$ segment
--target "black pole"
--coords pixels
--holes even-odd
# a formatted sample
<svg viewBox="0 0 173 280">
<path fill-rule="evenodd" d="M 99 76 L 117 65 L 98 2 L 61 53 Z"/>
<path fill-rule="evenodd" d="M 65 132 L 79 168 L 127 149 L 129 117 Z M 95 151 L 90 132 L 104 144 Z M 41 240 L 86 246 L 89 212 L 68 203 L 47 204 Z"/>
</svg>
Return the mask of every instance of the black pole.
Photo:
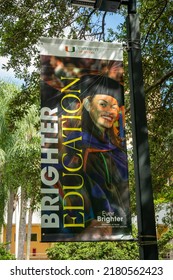
<svg viewBox="0 0 173 280">
<path fill-rule="evenodd" d="M 127 26 L 128 46 L 129 47 L 128 56 L 129 67 L 130 83 L 131 112 L 132 122 L 133 145 L 134 151 L 135 177 L 136 185 L 137 212 L 139 245 L 140 259 L 145 260 L 157 260 L 158 258 L 157 240 L 156 235 L 155 216 L 153 198 L 150 164 L 149 154 L 148 135 L 146 115 L 145 99 L 142 66 L 142 60 L 140 44 L 140 38 L 139 21 L 136 12 L 136 0 L 130 0 L 128 6 Z"/>
</svg>

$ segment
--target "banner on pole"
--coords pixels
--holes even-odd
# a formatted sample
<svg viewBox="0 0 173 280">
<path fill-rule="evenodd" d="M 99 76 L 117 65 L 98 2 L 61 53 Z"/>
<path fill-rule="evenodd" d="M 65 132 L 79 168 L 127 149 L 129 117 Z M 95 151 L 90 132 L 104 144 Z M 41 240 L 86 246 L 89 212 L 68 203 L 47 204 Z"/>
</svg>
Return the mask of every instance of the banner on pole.
<svg viewBox="0 0 173 280">
<path fill-rule="evenodd" d="M 123 83 L 123 53 L 121 44 L 42 38 L 40 55 L 41 63 L 41 175 L 42 188 L 41 215 L 42 241 L 48 242 L 61 241 L 90 241 L 131 239 L 131 224 L 128 177 L 128 166 L 125 137 L 125 117 Z"/>
</svg>

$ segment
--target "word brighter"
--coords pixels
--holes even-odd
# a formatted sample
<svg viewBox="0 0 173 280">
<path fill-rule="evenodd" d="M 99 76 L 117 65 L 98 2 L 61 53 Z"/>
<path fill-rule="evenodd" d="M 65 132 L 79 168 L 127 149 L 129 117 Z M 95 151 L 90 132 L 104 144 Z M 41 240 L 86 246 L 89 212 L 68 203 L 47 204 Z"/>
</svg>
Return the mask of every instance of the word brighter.
<svg viewBox="0 0 173 280">
<path fill-rule="evenodd" d="M 105 222 L 109 224 L 109 223 L 116 222 L 122 222 L 123 221 L 123 217 L 119 217 L 115 216 L 114 217 L 110 216 L 111 217 L 102 216 L 104 217 L 100 216 L 97 216 L 97 221 L 101 222 Z"/>
</svg>

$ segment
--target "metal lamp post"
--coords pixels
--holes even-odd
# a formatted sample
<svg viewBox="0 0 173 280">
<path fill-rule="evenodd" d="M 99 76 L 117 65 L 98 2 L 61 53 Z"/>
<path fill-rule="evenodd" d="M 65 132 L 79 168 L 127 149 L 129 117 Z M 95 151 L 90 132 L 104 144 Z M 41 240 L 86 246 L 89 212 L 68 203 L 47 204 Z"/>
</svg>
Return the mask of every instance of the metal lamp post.
<svg viewBox="0 0 173 280">
<path fill-rule="evenodd" d="M 136 0 L 89 0 L 85 1 L 71 0 L 71 4 L 79 6 L 88 7 L 104 11 L 116 12 L 120 7 L 122 5 L 126 5 L 128 9 L 128 15 L 126 20 L 127 28 L 128 59 L 130 83 L 131 112 L 134 156 L 135 171 L 136 191 L 137 210 L 138 232 L 138 236 L 140 259 L 145 260 L 158 260 L 158 253 L 156 233 L 155 218 L 151 175 L 150 164 L 147 123 L 146 113 L 144 87 L 142 65 L 142 60 L 140 44 L 140 35 L 139 20 L 136 11 Z"/>
</svg>

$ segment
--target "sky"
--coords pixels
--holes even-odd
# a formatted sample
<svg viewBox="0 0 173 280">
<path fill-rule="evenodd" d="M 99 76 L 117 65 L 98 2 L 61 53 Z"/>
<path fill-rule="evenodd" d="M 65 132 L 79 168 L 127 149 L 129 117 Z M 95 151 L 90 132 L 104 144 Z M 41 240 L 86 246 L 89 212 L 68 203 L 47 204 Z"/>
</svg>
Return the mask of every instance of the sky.
<svg viewBox="0 0 173 280">
<path fill-rule="evenodd" d="M 109 12 L 109 16 L 107 16 L 106 24 L 107 28 L 110 28 L 117 29 L 117 27 L 119 24 L 124 22 L 124 17 L 119 14 L 114 14 L 116 13 L 112 14 L 112 13 L 110 14 Z"/>
<path fill-rule="evenodd" d="M 2 70 L 2 65 L 7 63 L 7 61 L 8 61 L 6 57 L 0 57 L 0 80 L 3 80 L 7 82 L 17 84 L 15 85 L 21 86 L 23 82 L 22 80 L 16 78 L 15 75 L 14 71 L 11 69 L 8 71 L 7 71 L 3 69 Z"/>
</svg>

